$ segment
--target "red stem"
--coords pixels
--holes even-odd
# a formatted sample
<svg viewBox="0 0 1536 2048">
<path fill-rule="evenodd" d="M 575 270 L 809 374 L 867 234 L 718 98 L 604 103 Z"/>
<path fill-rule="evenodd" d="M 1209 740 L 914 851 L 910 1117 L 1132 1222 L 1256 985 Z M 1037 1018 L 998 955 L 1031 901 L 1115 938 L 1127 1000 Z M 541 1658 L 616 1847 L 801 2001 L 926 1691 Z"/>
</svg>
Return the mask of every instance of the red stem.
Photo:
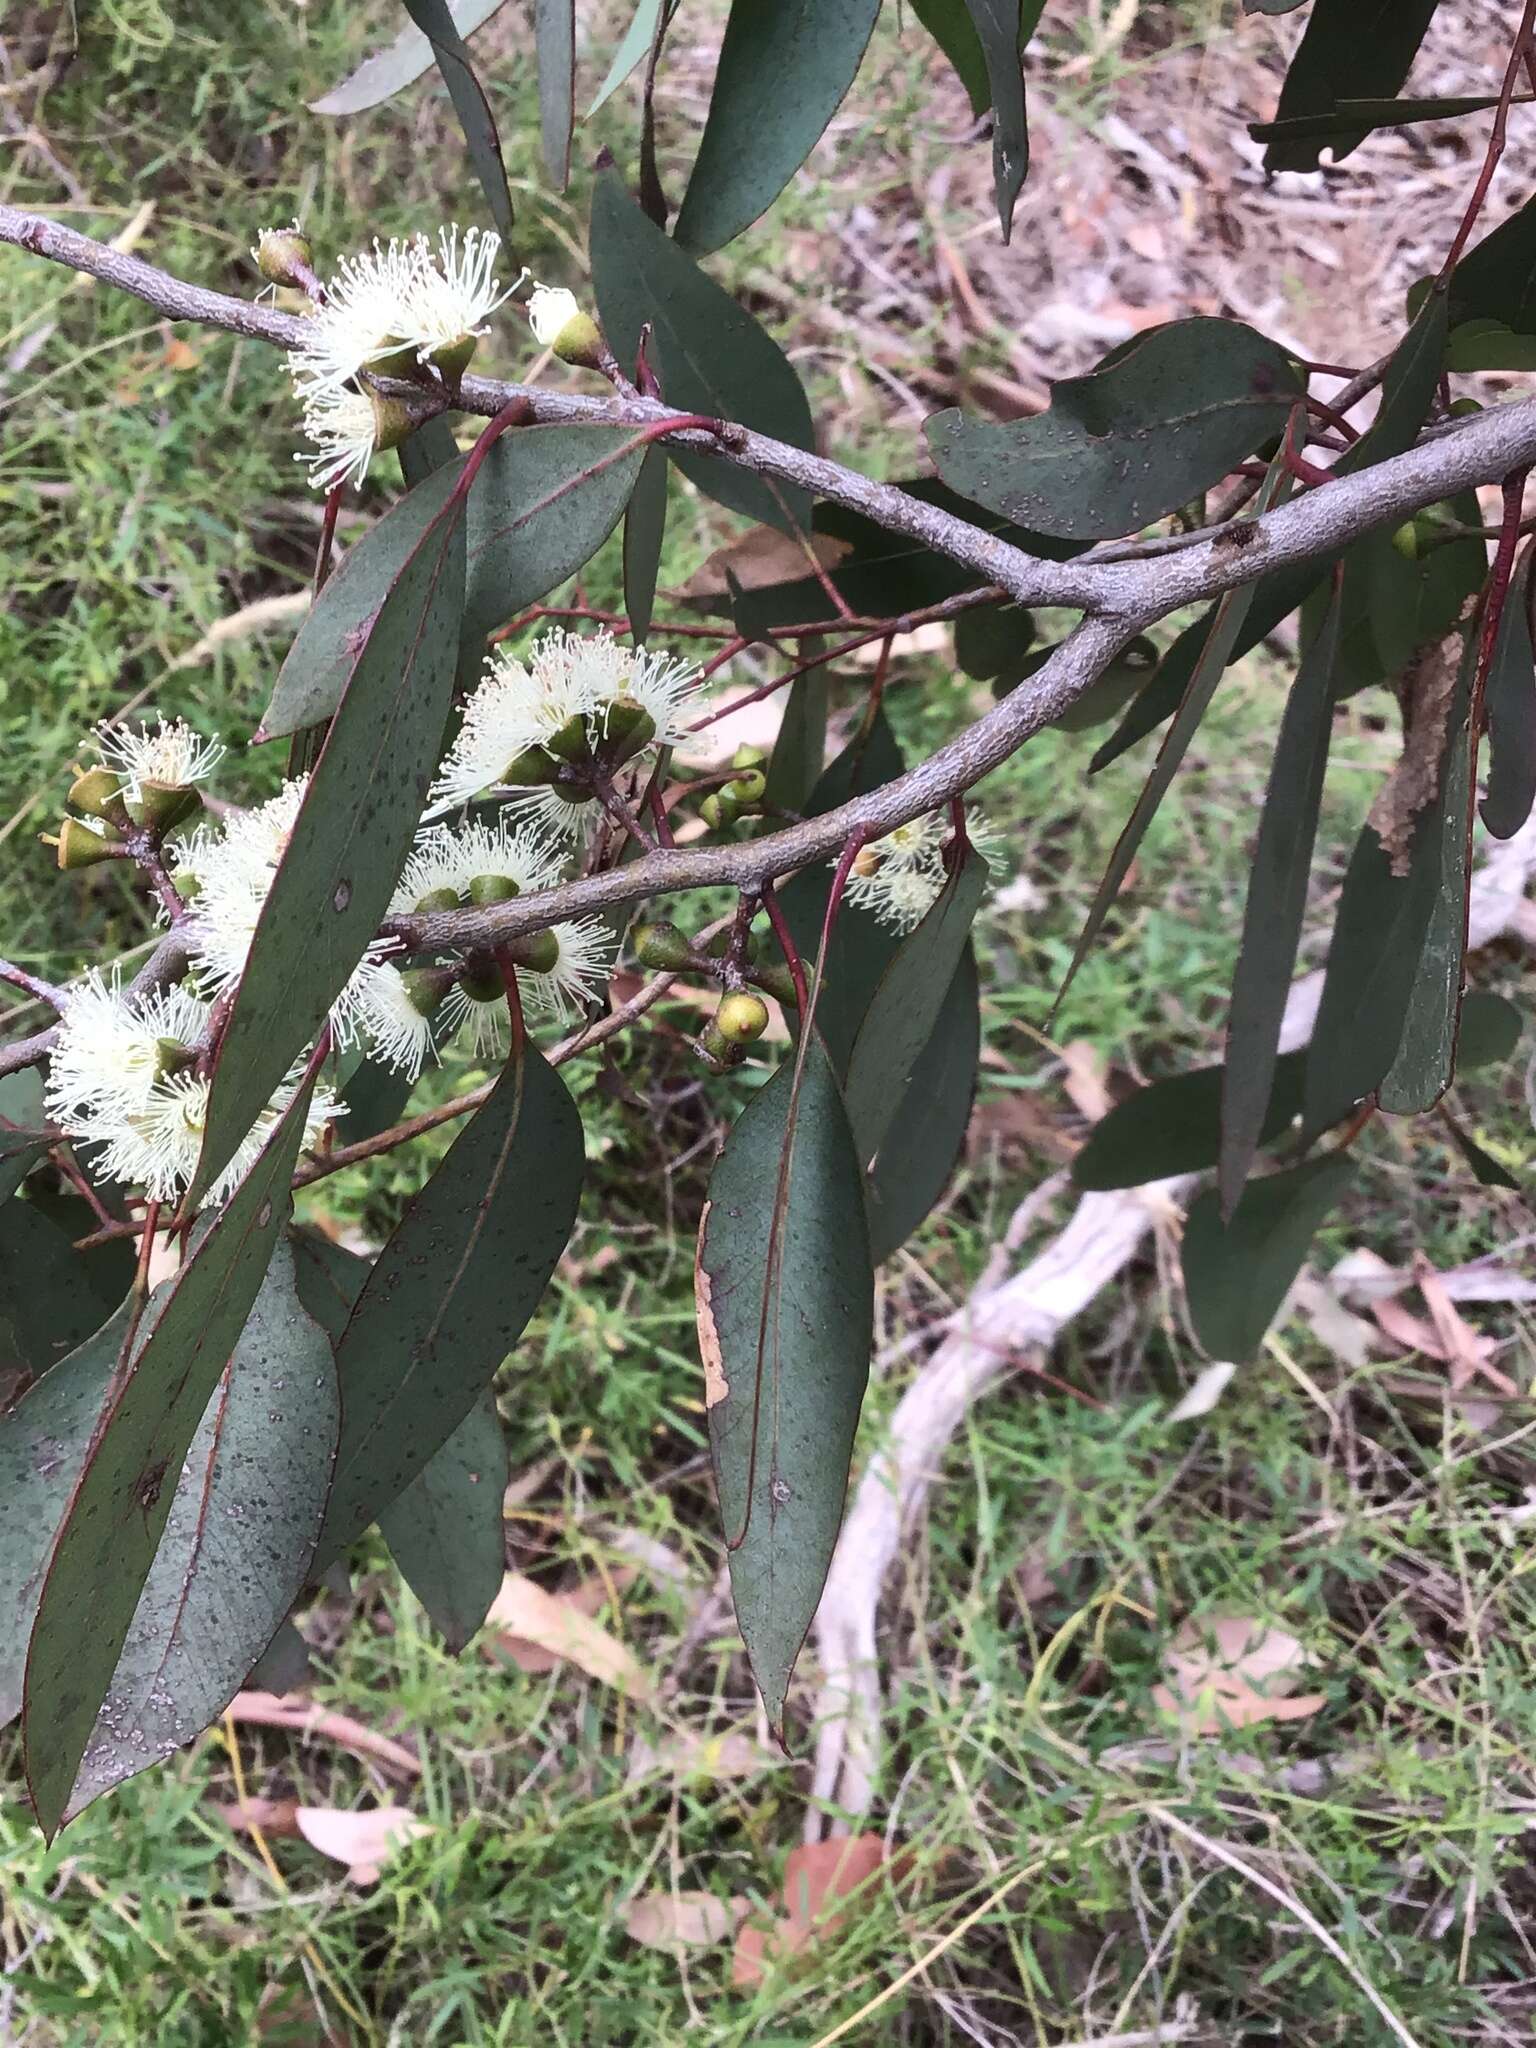
<svg viewBox="0 0 1536 2048">
<path fill-rule="evenodd" d="M 1518 73 L 1528 60 L 1533 26 L 1536 22 L 1536 0 L 1526 0 L 1518 30 L 1510 52 L 1484 161 L 1470 199 L 1435 284 L 1435 290 L 1445 291 L 1483 206 L 1497 166 L 1504 152 L 1509 109 Z"/>
<path fill-rule="evenodd" d="M 808 1007 L 808 990 L 803 960 L 778 900 L 774 884 L 764 884 L 761 894 L 763 904 L 794 983 L 798 1017 L 802 1023 L 806 1019 Z"/>
</svg>

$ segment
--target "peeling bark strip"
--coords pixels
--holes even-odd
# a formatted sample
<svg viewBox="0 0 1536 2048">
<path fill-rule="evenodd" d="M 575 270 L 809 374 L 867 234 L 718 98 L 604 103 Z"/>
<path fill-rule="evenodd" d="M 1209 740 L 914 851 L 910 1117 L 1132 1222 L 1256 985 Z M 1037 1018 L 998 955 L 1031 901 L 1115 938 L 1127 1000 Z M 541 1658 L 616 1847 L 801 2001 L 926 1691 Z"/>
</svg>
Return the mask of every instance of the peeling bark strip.
<svg viewBox="0 0 1536 2048">
<path fill-rule="evenodd" d="M 705 1379 L 705 1404 L 707 1411 L 729 1397 L 729 1383 L 724 1371 L 721 1347 L 712 1302 L 713 1282 L 703 1263 L 703 1251 L 711 1205 L 706 1200 L 701 1217 L 696 1252 L 694 1274 L 698 1341 Z"/>
<path fill-rule="evenodd" d="M 1367 819 L 1389 857 L 1392 875 L 1402 877 L 1408 873 L 1416 818 L 1439 794 L 1449 720 L 1456 690 L 1462 643 L 1458 632 L 1421 649 L 1402 679 L 1400 698 L 1404 727 L 1404 749 L 1373 802 Z"/>
</svg>

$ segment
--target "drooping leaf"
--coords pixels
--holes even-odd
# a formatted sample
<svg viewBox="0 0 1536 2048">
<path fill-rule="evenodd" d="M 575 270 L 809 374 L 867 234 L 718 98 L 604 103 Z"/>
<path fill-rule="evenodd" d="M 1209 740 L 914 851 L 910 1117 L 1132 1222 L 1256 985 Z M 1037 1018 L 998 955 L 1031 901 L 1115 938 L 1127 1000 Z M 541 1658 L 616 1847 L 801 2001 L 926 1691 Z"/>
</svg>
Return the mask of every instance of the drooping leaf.
<svg viewBox="0 0 1536 2048">
<path fill-rule="evenodd" d="M 592 118 L 646 56 L 651 47 L 662 12 L 663 0 L 638 0 L 629 25 L 616 48 L 611 65 L 585 116 L 588 121 Z"/>
<path fill-rule="evenodd" d="M 1138 1089 L 1094 1124 L 1072 1164 L 1072 1181 L 1083 1190 L 1107 1190 L 1139 1185 L 1216 1166 L 1220 1153 L 1223 1066 L 1215 1065 L 1194 1069 Z M 1259 1143 L 1268 1144 L 1287 1132 L 1300 1110 L 1304 1054 L 1295 1051 L 1276 1058 Z"/>
<path fill-rule="evenodd" d="M 1521 829 L 1536 802 L 1536 671 L 1529 620 L 1531 557 L 1527 551 L 1518 562 L 1507 592 L 1485 688 L 1490 754 L 1487 788 L 1480 814 L 1488 831 L 1497 838 L 1508 839 Z"/>
<path fill-rule="evenodd" d="M 1023 677 L 1034 638 L 1034 615 L 1014 605 L 1001 607 L 985 606 L 960 613 L 954 624 L 955 659 L 962 671 L 975 679 L 1013 684 Z"/>
<path fill-rule="evenodd" d="M 489 103 L 470 61 L 469 52 L 445 0 L 404 0 L 404 4 L 417 28 L 427 35 L 465 139 L 474 171 L 499 234 L 510 245 L 513 230 L 513 212 L 499 137 Z"/>
<path fill-rule="evenodd" d="M 847 1115 L 861 1169 L 867 1170 L 903 1106 L 911 1076 L 936 1026 L 948 992 L 959 969 L 988 876 L 987 862 L 970 848 L 964 863 L 948 876 L 939 897 L 914 930 L 903 939 L 879 983 L 860 1026 L 849 1061 L 846 1086 Z"/>
<path fill-rule="evenodd" d="M 1417 1113 L 1433 1107 L 1452 1083 L 1463 985 L 1472 818 L 1471 683 L 1476 661 L 1476 635 L 1469 634 L 1441 761 L 1438 792 L 1435 801 L 1417 827 L 1413 858 L 1420 858 L 1419 841 L 1438 840 L 1437 847 L 1426 843 L 1422 857 L 1437 873 L 1437 885 L 1423 937 L 1395 1056 L 1377 1091 L 1380 1108 L 1392 1113 Z"/>
<path fill-rule="evenodd" d="M 1504 1063 L 1514 1055 L 1523 1031 L 1523 1015 L 1514 1003 L 1492 991 L 1476 990 L 1467 993 L 1463 1001 L 1456 1051 L 1456 1074 L 1458 1079 L 1483 1066 Z"/>
<path fill-rule="evenodd" d="M 878 1265 L 900 1248 L 921 1224 L 947 1188 L 963 1150 L 976 1090 L 980 1044 L 979 988 L 974 950 L 967 946 L 925 1046 L 910 1073 L 902 1103 L 886 1133 L 866 1183 L 872 1258 Z"/>
<path fill-rule="evenodd" d="M 454 683 L 464 600 L 463 502 L 451 499 L 411 553 L 375 615 L 329 730 L 257 925 L 217 1058 L 194 1194 L 222 1170 L 277 1087 L 295 1054 L 315 1036 L 383 917 L 430 784 Z"/>
<path fill-rule="evenodd" d="M 333 117 L 364 111 L 384 102 L 423 75 L 433 64 L 432 44 L 415 25 L 407 25 L 389 44 L 370 55 L 338 85 L 307 106 L 309 111 Z M 506 0 L 448 0 L 452 19 L 460 34 L 466 37 L 499 10 Z"/>
<path fill-rule="evenodd" d="M 1333 1153 L 1249 1184 L 1229 1223 L 1223 1225 L 1215 1191 L 1204 1192 L 1189 1210 L 1182 1241 L 1182 1264 L 1191 1321 L 1200 1344 L 1214 1358 L 1238 1363 L 1256 1354 L 1306 1255 L 1317 1228 L 1342 1197 L 1354 1174 L 1354 1162 L 1347 1153 Z"/>
<path fill-rule="evenodd" d="M 112 1786 L 152 1766 L 208 1726 L 225 1708 L 272 1640 L 304 1582 L 324 1513 L 339 1420 L 336 1373 L 329 1342 L 295 1293 L 292 1254 L 280 1240 L 239 1340 L 188 1447 L 165 1528 L 66 1810 L 68 1818 Z"/>
<path fill-rule="evenodd" d="M 585 1167 L 580 1120 L 564 1084 L 532 1045 L 508 1062 L 500 1081 L 416 1196 L 370 1271 L 336 1350 L 344 1395 L 342 1435 L 320 1556 L 327 1560 L 360 1534 L 412 1481 L 468 1414 L 531 1317 L 570 1234 Z"/>
<path fill-rule="evenodd" d="M 204 1234 L 174 1281 L 70 1494 L 50 1556 L 27 1657 L 23 1719 L 28 1783 L 41 1826 L 50 1836 L 59 1826 L 84 1753 L 109 1688 L 166 1523 L 181 1463 L 258 1294 L 288 1211 L 288 1184 L 300 1146 L 311 1087 L 301 1088 L 246 1177 Z"/>
<path fill-rule="evenodd" d="M 1443 295 L 1430 294 L 1396 349 L 1383 378 L 1381 405 L 1371 426 L 1334 465 L 1338 476 L 1350 475 L 1403 452 L 1413 444 L 1435 398 L 1446 349 L 1446 311 Z M 1096 773 L 1173 715 L 1184 696 L 1217 617 L 1214 607 L 1179 636 L 1113 736 L 1096 752 L 1089 773 Z M 1327 555 L 1280 570 L 1260 580 L 1245 621 L 1227 660 L 1236 661 L 1271 634 L 1333 567 L 1338 555 Z"/>
<path fill-rule="evenodd" d="M 1463 322 L 1451 332 L 1447 349 L 1446 366 L 1451 372 L 1510 371 L 1528 372 L 1536 368 L 1536 335 L 1515 333 L 1500 320 L 1472 319 Z"/>
<path fill-rule="evenodd" d="M 821 136 L 853 82 L 878 15 L 880 0 L 732 0 L 721 46 L 706 125 L 673 233 L 681 246 L 703 255 L 725 246 L 761 216 L 784 189 Z"/>
<path fill-rule="evenodd" d="M 789 688 L 783 717 L 766 773 L 765 804 L 801 813 L 822 772 L 826 744 L 828 681 L 825 667 L 801 675 Z"/>
<path fill-rule="evenodd" d="M 453 428 L 447 415 L 440 413 L 431 416 L 412 431 L 401 444 L 398 451 L 403 479 L 409 491 L 437 471 L 446 468 L 457 460 L 459 451 Z"/>
<path fill-rule="evenodd" d="M 54 1536 L 84 1459 L 127 1328 L 128 1307 L 125 1301 L 103 1326 L 29 1389 L 12 1410 L 0 1413 L 0 1728 L 9 1724 L 21 1710 L 26 1646 Z"/>
<path fill-rule="evenodd" d="M 1251 139 L 1272 144 L 1311 140 L 1321 145 L 1379 129 L 1399 128 L 1423 122 L 1444 120 L 1482 112 L 1497 106 L 1499 95 L 1489 95 L 1407 98 L 1341 99 L 1331 111 L 1248 125 Z"/>
<path fill-rule="evenodd" d="M 1138 799 L 1114 849 L 1090 908 L 1056 1001 L 1058 1008 L 1116 899 L 1146 831 L 1158 809 L 1211 702 L 1254 598 L 1255 586 L 1249 583 L 1225 592 L 1213 609 L 1210 633 L 1202 645 L 1186 689 Z M 1290 482 L 1274 465 L 1254 505 L 1257 518 L 1286 495 Z"/>
<path fill-rule="evenodd" d="M 132 1279 L 132 1250 L 125 1240 L 83 1254 L 75 1249 L 71 1232 L 25 1196 L 0 1203 L 0 1374 L 7 1376 L 19 1371 L 33 1378 L 44 1374 L 83 1343 L 122 1300 Z M 94 1216 L 80 1203 L 79 1229 L 82 1233 L 96 1226 Z"/>
<path fill-rule="evenodd" d="M 1287 72 L 1276 112 L 1276 121 L 1283 124 L 1303 116 L 1334 113 L 1340 100 L 1390 98 L 1402 87 L 1439 0 L 1314 0 L 1304 35 Z M 1263 161 L 1266 170 L 1312 171 L 1319 167 L 1320 143 L 1308 138 L 1272 141 Z M 1329 136 L 1335 163 L 1347 156 L 1368 134 L 1370 123 Z"/>
<path fill-rule="evenodd" d="M 543 160 L 553 180 L 563 191 L 568 183 L 571 140 L 574 118 L 575 21 L 573 0 L 534 0 L 534 13 Z"/>
<path fill-rule="evenodd" d="M 501 438 L 484 462 L 469 492 L 465 526 L 465 601 L 460 636 L 460 665 L 471 676 L 478 670 L 487 634 L 585 564 L 616 524 L 639 474 L 642 452 L 633 433 L 621 428 L 555 425 L 520 429 Z M 464 457 L 433 472 L 356 544 L 327 584 L 288 653 L 260 728 L 261 738 L 280 737 L 322 722 L 335 712 L 370 627 L 394 584 L 456 488 Z"/>
<path fill-rule="evenodd" d="M 1457 327 L 1474 320 L 1496 322 L 1520 336 L 1536 335 L 1536 198 L 1531 199 L 1472 247 L 1456 266 L 1449 285 L 1449 319 Z"/>
<path fill-rule="evenodd" d="M 1519 1192 L 1522 1184 L 1501 1162 L 1496 1159 L 1468 1133 L 1456 1118 L 1442 1105 L 1441 1112 L 1451 1137 L 1466 1164 L 1479 1184 Z"/>
<path fill-rule="evenodd" d="M 1015 421 L 989 423 L 950 409 L 933 416 L 924 427 L 937 468 L 951 487 L 1021 524 L 1080 541 L 1121 535 L 1162 516 L 1215 483 L 1263 442 L 1282 430 L 1301 389 L 1295 367 L 1281 347 L 1240 322 L 1200 317 L 1153 329 L 1108 365 L 1084 377 L 1057 381 L 1048 412 Z"/>
<path fill-rule="evenodd" d="M 348 1145 L 375 1136 L 399 1121 L 416 1083 L 410 1075 L 369 1059 L 359 1059 L 340 1092 L 345 1105 L 344 1138 Z"/>
<path fill-rule="evenodd" d="M 666 525 L 668 502 L 668 463 L 666 453 L 658 446 L 646 450 L 625 515 L 623 542 L 623 576 L 625 608 L 635 644 L 643 644 L 649 636 Z"/>
<path fill-rule="evenodd" d="M 787 1059 L 741 1114 L 716 1165 L 700 1231 L 696 1281 L 710 1439 L 735 1608 L 755 1680 L 782 1742 L 787 1687 L 824 1584 L 840 1522 L 872 1336 L 873 1286 L 862 1179 L 833 1065 L 813 1032 L 797 1094 L 795 1060 Z"/>
<path fill-rule="evenodd" d="M 1233 985 L 1224 1064 L 1219 1188 L 1223 1210 L 1230 1215 L 1248 1178 L 1270 1107 L 1282 1023 L 1300 940 L 1330 742 L 1342 600 L 1342 588 L 1336 585 L 1321 626 L 1302 660 L 1281 721 L 1251 866 L 1242 937 Z"/>
<path fill-rule="evenodd" d="M 868 912 L 844 902 L 836 925 L 816 1008 L 816 1027 L 837 1070 L 844 1071 L 858 1030 L 881 979 L 900 944 L 897 935 Z M 804 807 L 806 816 L 818 816 L 897 777 L 905 765 L 884 713 L 879 712 L 867 731 L 858 732 L 821 775 Z M 780 902 L 795 942 L 808 965 L 816 959 L 834 874 L 830 867 L 801 870 L 780 889 Z"/>
<path fill-rule="evenodd" d="M 668 404 L 705 415 L 732 420 L 804 449 L 815 445 L 806 393 L 788 360 L 753 317 L 696 265 L 686 251 L 657 228 L 628 197 L 615 172 L 600 174 L 593 195 L 590 245 L 594 287 L 606 337 L 621 363 L 633 362 L 644 323 L 653 324 L 653 357 Z M 786 532 L 810 528 L 810 496 L 795 486 L 774 484 L 710 457 L 678 449 L 673 459 L 702 492 L 733 510 Z"/>
<path fill-rule="evenodd" d="M 508 1478 L 507 1445 L 493 1389 L 487 1388 L 447 1440 L 410 1483 L 379 1515 L 379 1527 L 403 1576 L 454 1654 L 462 1650 L 480 1628 L 501 1586 L 506 1563 L 502 1502 Z"/>
<path fill-rule="evenodd" d="M 1045 0 L 966 0 L 984 58 L 993 117 L 993 165 L 995 201 L 1004 244 L 1010 242 L 1014 209 L 1029 166 L 1029 140 L 1021 55 L 1042 13 Z"/>
<path fill-rule="evenodd" d="M 309 1684 L 313 1676 L 308 1644 L 293 1621 L 285 1618 L 246 1676 L 240 1690 L 245 1691 L 265 1691 L 279 1696 L 299 1690 Z"/>
<path fill-rule="evenodd" d="M 973 115 L 985 113 L 991 105 L 991 92 L 985 54 L 965 0 L 910 0 L 910 11 L 941 49 L 966 91 Z"/>
</svg>

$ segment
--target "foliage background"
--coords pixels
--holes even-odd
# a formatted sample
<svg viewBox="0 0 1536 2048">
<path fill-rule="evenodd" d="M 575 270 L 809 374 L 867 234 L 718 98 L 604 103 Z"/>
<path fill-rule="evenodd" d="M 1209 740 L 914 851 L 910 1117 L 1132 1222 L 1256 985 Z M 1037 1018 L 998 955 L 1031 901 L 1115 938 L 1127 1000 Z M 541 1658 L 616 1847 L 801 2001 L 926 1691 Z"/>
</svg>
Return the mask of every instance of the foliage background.
<svg viewBox="0 0 1536 2048">
<path fill-rule="evenodd" d="M 1039 1868 L 851 2036 L 913 2043 L 1386 2039 L 1356 1983 L 1242 1878 L 1192 1855 L 1147 1809 L 1163 1797 L 1215 1839 L 1242 1832 L 1429 2044 L 1530 2037 L 1531 1607 L 1521 1505 L 1533 1480 L 1524 1411 L 1472 1418 L 1390 1354 L 1349 1368 L 1296 1320 L 1201 1422 L 1167 1420 L 1200 1365 L 1157 1261 L 1100 1300 L 1040 1377 L 1021 1372 L 971 1418 L 883 1614 L 892 1746 L 880 1822 L 914 1864 L 900 1888 L 876 1887 L 793 1975 L 732 1991 L 728 1943 L 679 1960 L 625 1934 L 626 1901 L 669 1886 L 768 1901 L 800 1827 L 806 1772 L 753 1751 L 750 1774 L 730 1776 L 711 1738 L 755 1734 L 747 1673 L 718 1597 L 692 1336 L 689 1241 L 726 1096 L 659 1035 L 578 1076 L 595 1165 L 577 1241 L 501 1392 L 519 1482 L 508 1555 L 548 1587 L 596 1586 L 600 1618 L 660 1681 L 646 1704 L 563 1665 L 540 1677 L 482 1653 L 445 1659 L 383 1560 L 316 1606 L 317 1699 L 389 1732 L 419 1756 L 420 1776 L 395 1787 L 345 1748 L 243 1730 L 247 1789 L 342 1808 L 397 1797 L 435 1826 L 362 1890 L 301 1840 L 274 1839 L 275 1875 L 219 1810 L 236 1786 L 217 1734 L 40 1847 L 9 1777 L 0 1819 L 0 2039 L 42 2043 L 378 2040 L 466 2042 L 820 2041 L 1024 1867 Z M 1444 249 L 1479 139 L 1462 125 L 1376 137 L 1338 170 L 1264 183 L 1240 124 L 1270 111 L 1292 28 L 1200 0 L 1152 8 L 1053 4 L 1030 57 L 1036 161 L 1008 252 L 997 247 L 989 162 L 952 79 L 888 9 L 859 87 L 785 200 L 715 266 L 791 349 L 834 452 L 891 475 L 908 465 L 922 415 L 957 398 L 1008 413 L 1136 328 L 1179 311 L 1232 311 L 1323 356 L 1365 361 L 1400 329 L 1402 289 Z M 265 350 L 160 326 L 141 307 L 8 252 L 0 260 L 0 540 L 11 600 L 0 618 L 0 912 L 16 958 L 60 977 L 137 935 L 112 872 L 56 879 L 37 840 L 84 727 L 137 692 L 243 739 L 266 697 L 278 641 L 255 635 L 186 659 L 221 619 L 305 582 L 319 513 L 294 464 L 287 387 Z M 1139 780 L 1135 760 L 1083 783 L 1090 738 L 1047 734 L 982 791 L 1017 878 L 983 917 L 986 1056 L 970 1154 L 946 1204 L 883 1276 L 869 1440 L 1024 1192 L 1061 1164 L 1084 1129 L 1059 1050 L 1085 1039 L 1118 1077 L 1154 1078 L 1213 1050 L 1285 655 L 1265 649 L 1231 678 L 1054 1033 L 1039 1034 L 1092 887 Z M 449 217 L 471 203 L 452 120 L 432 86 L 338 126 L 303 111 L 394 15 L 330 2 L 176 10 L 124 0 L 81 20 L 81 57 L 46 95 L 26 83 L 59 18 L 27 8 L 6 17 L 0 195 L 111 234 L 140 217 L 141 247 L 169 268 L 243 291 L 258 228 L 298 209 L 323 249 Z M 1170 1737 L 1150 1698 L 1177 1623 L 1213 1606 L 1284 1625 L 1313 1650 L 1326 1707 L 1308 1721 L 1191 1743 Z M 1379 1120 L 1355 1194 L 1318 1249 L 1321 1266 L 1364 1245 L 1395 1264 L 1524 1255 L 1525 1203 L 1472 1191 L 1454 1159 Z M 565 203 L 544 193 L 518 0 L 480 40 L 535 274 L 579 285 L 586 176 Z M 1333 749 L 1318 889 L 1328 890 L 1393 744 L 1382 698 L 1368 692 Z M 940 636 L 901 655 L 889 704 L 912 749 L 951 730 L 971 697 Z M 1440 9 L 1417 77 L 1448 93 L 1485 86 L 1508 25 L 1470 2 Z M 663 172 L 697 141 L 720 9 L 682 17 L 663 132 Z M 424 1166 L 418 1157 L 332 1180 L 310 1214 L 376 1242 Z M 1469 1123 L 1517 1173 L 1533 1147 L 1521 1070 L 1461 1091 Z M 673 525 L 662 582 L 681 584 L 731 523 L 706 504 Z M 1530 1331 L 1519 1303 L 1469 1310 L 1524 1384 Z M 1517 116 L 1489 222 L 1531 187 L 1536 141 Z M 1524 954 L 1511 942 L 1480 961 L 1480 984 L 1519 991 Z M 525 335 L 503 321 L 485 367 L 523 369 Z M 619 22 L 594 23 L 583 73 L 595 85 Z M 586 576 L 600 599 L 619 587 L 611 549 Z M 630 94 L 603 116 L 624 136 Z"/>
</svg>

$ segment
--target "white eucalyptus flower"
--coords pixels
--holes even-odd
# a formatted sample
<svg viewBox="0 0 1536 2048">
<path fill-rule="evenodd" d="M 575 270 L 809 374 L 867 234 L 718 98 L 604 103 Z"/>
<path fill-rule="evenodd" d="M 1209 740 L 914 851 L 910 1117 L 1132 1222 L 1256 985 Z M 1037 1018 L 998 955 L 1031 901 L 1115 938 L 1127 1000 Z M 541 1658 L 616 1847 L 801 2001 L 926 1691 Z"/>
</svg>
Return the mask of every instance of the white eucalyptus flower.
<svg viewBox="0 0 1536 2048">
<path fill-rule="evenodd" d="M 48 1115 L 64 1129 L 105 1105 L 130 1107 L 143 1101 L 160 1075 L 167 1047 L 195 1045 L 207 1027 L 208 1007 L 183 985 L 127 998 L 115 971 L 110 984 L 94 969 L 68 993 L 50 1060 L 44 1098 Z"/>
<path fill-rule="evenodd" d="M 424 239 L 420 242 L 421 258 L 406 294 L 406 336 L 423 362 L 486 333 L 488 319 L 523 281 L 523 271 L 510 287 L 500 287 L 494 271 L 501 242 L 497 234 L 470 227 L 461 240 L 457 224 L 440 230 L 435 258 Z"/>
<path fill-rule="evenodd" d="M 294 458 L 309 465 L 311 485 L 325 492 L 344 484 L 362 485 L 375 453 L 385 444 L 380 432 L 379 406 L 371 395 L 329 387 L 316 389 L 308 398 L 301 421 L 302 432 L 314 445 L 313 452 L 298 451 Z"/>
<path fill-rule="evenodd" d="M 103 1148 L 96 1165 L 110 1176 L 141 1188 L 149 1200 L 166 1203 L 177 1199 L 192 1180 L 201 1152 L 212 1082 L 189 1070 L 169 1075 L 158 1081 L 141 1104 L 131 1109 L 98 1114 L 84 1137 Z M 200 1207 L 213 1207 L 226 1200 L 254 1163 L 295 1096 L 304 1061 L 295 1064 L 230 1161 L 202 1198 Z M 311 1147 L 342 1108 L 330 1091 L 316 1086 L 306 1111 L 303 1144 Z"/>
<path fill-rule="evenodd" d="M 946 881 L 943 851 L 952 833 L 948 812 L 934 810 L 901 825 L 861 849 L 846 887 L 847 900 L 866 910 L 895 931 L 911 932 L 938 899 Z M 974 850 L 991 864 L 998 839 L 979 811 L 967 811 L 967 837 Z"/>
<path fill-rule="evenodd" d="M 555 954 L 549 967 L 518 966 L 519 989 L 533 1008 L 568 1021 L 582 1013 L 602 992 L 611 970 L 615 944 L 609 928 L 598 918 L 583 918 L 557 924 L 544 936 L 554 942 Z"/>
<path fill-rule="evenodd" d="M 564 328 L 572 321 L 581 318 L 582 308 L 575 294 L 566 288 L 537 286 L 530 295 L 524 307 L 534 338 L 541 347 L 551 347 Z"/>
<path fill-rule="evenodd" d="M 561 855 L 536 831 L 524 824 L 474 822 L 457 828 L 439 824 L 418 834 L 390 903 L 390 915 L 408 915 L 427 907 L 449 909 L 448 896 L 461 905 L 475 898 L 491 902 L 512 894 L 524 895 L 548 887 L 560 876 Z M 495 884 L 512 884 L 510 891 Z"/>
<path fill-rule="evenodd" d="M 133 804 L 141 801 L 145 782 L 183 789 L 205 780 L 225 754 L 221 742 L 206 739 L 185 721 L 158 719 L 155 726 L 115 726 L 104 723 L 96 728 L 95 745 L 103 763 L 119 777 L 123 795 Z"/>
<path fill-rule="evenodd" d="M 431 1008 L 424 1010 L 417 1002 L 412 981 L 391 963 L 372 960 L 359 969 L 348 986 L 352 993 L 354 1022 L 370 1057 L 413 1079 L 418 1077 L 428 1056 L 435 1058 Z"/>
<path fill-rule="evenodd" d="M 439 1015 L 442 1036 L 445 1040 L 462 1032 L 468 1036 L 468 1049 L 475 1059 L 492 1060 L 505 1052 L 510 1041 L 510 1018 L 504 991 L 493 994 L 478 987 L 468 989 L 462 981 L 456 981 L 445 996 Z"/>
</svg>

